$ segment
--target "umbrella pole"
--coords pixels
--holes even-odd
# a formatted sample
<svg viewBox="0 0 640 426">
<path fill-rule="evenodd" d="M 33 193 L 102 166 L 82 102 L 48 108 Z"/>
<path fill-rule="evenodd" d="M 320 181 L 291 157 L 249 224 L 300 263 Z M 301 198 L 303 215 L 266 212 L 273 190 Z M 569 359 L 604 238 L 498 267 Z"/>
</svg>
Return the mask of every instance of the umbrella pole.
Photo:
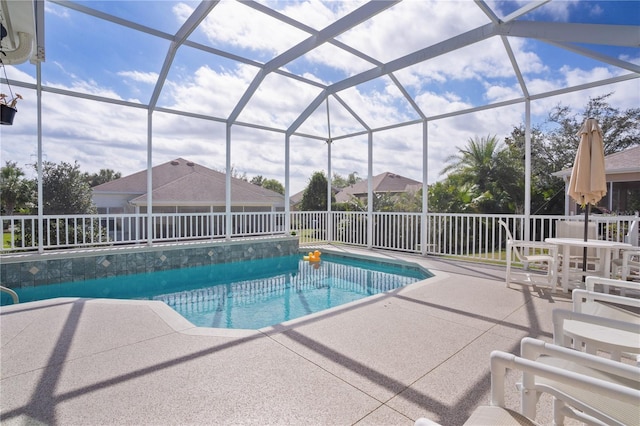
<svg viewBox="0 0 640 426">
<path fill-rule="evenodd" d="M 586 242 L 588 239 L 589 217 L 590 209 L 590 205 L 588 202 L 585 209 L 584 232 L 584 241 Z M 583 273 L 582 275 L 584 283 L 586 274 L 585 273 L 587 269 L 587 254 L 588 250 L 586 246 L 583 249 L 583 261 L 582 265 Z"/>
</svg>

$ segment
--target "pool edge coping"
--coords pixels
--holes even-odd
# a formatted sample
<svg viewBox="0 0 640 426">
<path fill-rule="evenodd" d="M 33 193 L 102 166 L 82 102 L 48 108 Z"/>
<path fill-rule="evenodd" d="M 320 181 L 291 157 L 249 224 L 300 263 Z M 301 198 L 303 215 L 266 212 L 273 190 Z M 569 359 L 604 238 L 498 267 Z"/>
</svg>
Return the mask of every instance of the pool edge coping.
<svg viewBox="0 0 640 426">
<path fill-rule="evenodd" d="M 314 321 L 324 316 L 333 315 L 342 310 L 348 311 L 362 304 L 374 303 L 379 299 L 391 297 L 413 291 L 423 286 L 449 277 L 448 273 L 441 271 L 432 271 L 426 266 L 412 260 L 396 259 L 379 253 L 378 259 L 383 259 L 389 263 L 408 264 L 428 271 L 432 276 L 396 289 L 363 298 L 288 321 L 256 329 L 232 329 L 196 326 L 166 304 L 158 300 L 117 299 L 99 298 L 74 298 L 64 297 L 21 303 L 14 305 L 8 305 L 0 307 L 0 313 L 10 312 L 26 305 L 30 308 L 44 307 L 64 303 L 74 303 L 78 301 L 93 303 L 135 305 L 146 306 L 169 327 L 175 332 L 187 335 L 235 338 L 245 338 L 262 334 L 266 336 L 282 333 L 310 321 Z M 366 255 L 337 250 L 335 254 L 367 259 Z M 368 256 L 370 260 L 376 256 Z M 328 254 L 332 250 L 326 250 Z"/>
</svg>

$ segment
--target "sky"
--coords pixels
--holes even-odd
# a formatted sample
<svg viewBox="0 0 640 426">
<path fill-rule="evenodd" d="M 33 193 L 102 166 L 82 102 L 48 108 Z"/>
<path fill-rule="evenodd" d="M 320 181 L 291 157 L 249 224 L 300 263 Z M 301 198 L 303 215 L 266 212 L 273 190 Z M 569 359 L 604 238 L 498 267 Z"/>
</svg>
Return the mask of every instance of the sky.
<svg viewBox="0 0 640 426">
<path fill-rule="evenodd" d="M 41 65 L 42 85 L 51 89 L 43 94 L 42 159 L 54 162 L 78 162 L 82 171 L 93 173 L 107 167 L 126 175 L 147 168 L 149 114 L 147 110 L 57 94 L 68 91 L 145 106 L 150 102 L 171 43 L 167 40 L 47 1 L 45 12 L 45 60 Z M 152 162 L 154 166 L 181 157 L 220 171 L 226 168 L 226 120 L 258 73 L 256 65 L 266 63 L 309 37 L 309 31 L 319 31 L 365 4 L 361 1 L 260 1 L 262 5 L 298 22 L 297 27 L 273 19 L 240 2 L 222 0 L 187 39 L 208 48 L 208 53 L 190 46 L 179 47 L 160 92 L 156 106 L 216 118 L 207 120 L 154 111 L 152 115 Z M 336 44 L 325 44 L 279 67 L 283 73 L 268 73 L 236 120 L 253 126 L 231 125 L 231 164 L 235 172 L 250 179 L 258 175 L 285 183 L 285 133 L 325 87 L 491 22 L 477 4 L 467 1 L 406 0 L 390 6 L 367 21 L 338 35 Z M 391 78 L 381 77 L 341 91 L 320 106 L 296 129 L 299 134 L 317 137 L 292 136 L 290 144 L 290 195 L 304 189 L 314 171 L 328 171 L 330 149 L 332 174 L 367 176 L 369 147 L 365 126 L 375 129 L 372 140 L 372 175 L 390 171 L 422 182 L 423 148 L 423 127 L 421 123 L 394 128 L 389 127 L 421 118 Z M 394 72 L 395 78 L 427 117 L 524 97 L 502 39 L 493 37 Z M 628 70 L 541 41 L 516 37 L 506 37 L 529 94 L 533 95 L 630 74 Z M 521 103 L 427 122 L 428 184 L 445 178 L 441 173 L 449 158 L 474 137 L 495 136 L 501 140 L 524 121 L 525 104 Z M 553 1 L 519 18 L 528 21 L 639 25 L 640 1 Z M 76 3 L 165 34 L 174 35 L 200 2 L 147 0 L 143 1 L 84 1 Z M 14 125 L 1 127 L 0 162 L 14 161 L 28 173 L 37 158 L 36 93 L 31 88 L 13 84 L 11 90 L 22 95 Z M 549 113 L 557 105 L 569 106 L 578 117 L 590 98 L 610 93 L 609 104 L 622 110 L 640 106 L 640 78 L 623 82 L 531 101 L 532 123 L 544 127 Z M 599 45 L 580 45 L 595 53 L 640 66 L 640 48 Z M 36 67 L 29 62 L 3 69 L 10 80 L 32 85 L 36 82 Z M 487 5 L 501 19 L 527 3 L 518 1 L 487 1 Z M 369 61 L 351 54 L 344 46 L 350 46 L 369 57 Z M 227 53 L 226 58 L 209 52 L 219 50 Z M 2 94 L 9 88 L 2 83 Z"/>
</svg>

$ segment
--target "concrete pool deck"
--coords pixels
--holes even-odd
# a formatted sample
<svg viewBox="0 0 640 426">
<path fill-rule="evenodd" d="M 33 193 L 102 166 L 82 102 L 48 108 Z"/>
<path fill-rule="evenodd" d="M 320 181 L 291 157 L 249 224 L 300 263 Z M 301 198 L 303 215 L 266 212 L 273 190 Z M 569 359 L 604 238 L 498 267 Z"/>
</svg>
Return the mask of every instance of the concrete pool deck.
<svg viewBox="0 0 640 426">
<path fill-rule="evenodd" d="M 2 307 L 0 315 L 1 348 L 0 417 L 1 424 L 118 425 L 254 424 L 291 425 L 410 425 L 421 416 L 446 425 L 463 424 L 477 405 L 487 404 L 490 386 L 489 353 L 496 349 L 518 353 L 520 340 L 527 336 L 552 341 L 551 313 L 554 308 L 570 308 L 570 296 L 541 288 L 513 285 L 511 289 L 505 288 L 503 267 L 430 257 L 338 247 L 332 249 L 415 262 L 428 268 L 436 276 L 411 286 L 260 331 L 236 331 L 194 327 L 163 303 L 98 299 L 56 299 Z M 509 400 L 516 405 L 517 392 L 511 385 Z M 542 422 L 550 418 L 542 400 Z"/>
</svg>

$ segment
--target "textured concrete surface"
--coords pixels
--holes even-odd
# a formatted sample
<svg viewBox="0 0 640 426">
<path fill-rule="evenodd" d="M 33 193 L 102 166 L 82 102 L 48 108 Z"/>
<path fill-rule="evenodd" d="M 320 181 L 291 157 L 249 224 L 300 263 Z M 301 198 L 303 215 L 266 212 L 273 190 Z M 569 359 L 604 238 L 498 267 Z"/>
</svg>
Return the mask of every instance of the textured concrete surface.
<svg viewBox="0 0 640 426">
<path fill-rule="evenodd" d="M 194 327 L 161 302 L 126 301 L 98 299 L 56 299 L 3 307 L 0 313 L 1 349 L 0 420 L 1 424 L 118 425 L 252 424 L 269 425 L 411 425 L 418 417 L 427 417 L 444 425 L 462 425 L 476 406 L 487 403 L 490 385 L 489 353 L 496 348 L 518 354 L 520 338 L 527 336 L 552 341 L 551 310 L 570 307 L 568 296 L 545 289 L 519 286 L 505 287 L 503 268 L 436 258 L 339 248 L 377 256 L 415 261 L 429 268 L 436 276 L 411 286 L 262 330 L 220 330 Z M 539 421 L 550 423 L 548 403 L 541 401 Z M 517 391 L 511 385 L 508 400 L 517 405 Z"/>
</svg>

